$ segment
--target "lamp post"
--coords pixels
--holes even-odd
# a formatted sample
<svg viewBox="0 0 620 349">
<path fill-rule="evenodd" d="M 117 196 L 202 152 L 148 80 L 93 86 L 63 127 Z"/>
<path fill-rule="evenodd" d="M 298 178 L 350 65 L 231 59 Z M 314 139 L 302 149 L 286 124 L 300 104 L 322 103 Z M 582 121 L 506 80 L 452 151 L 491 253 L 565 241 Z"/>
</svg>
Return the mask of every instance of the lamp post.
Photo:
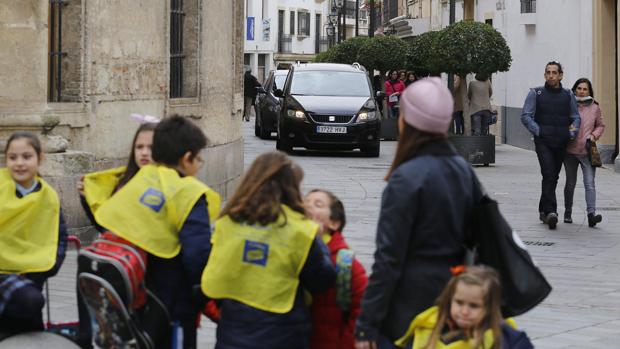
<svg viewBox="0 0 620 349">
<path fill-rule="evenodd" d="M 343 15 L 342 11 L 344 0 L 334 0 L 332 6 L 331 15 L 329 16 L 333 16 L 336 18 L 337 30 L 337 42 L 340 43 L 344 38 L 343 32 L 345 28 L 344 22 L 346 21 L 346 14 Z"/>
<path fill-rule="evenodd" d="M 335 32 L 335 28 L 333 23 L 332 22 L 331 15 L 328 17 L 330 17 L 327 24 L 326 25 L 326 33 L 328 37 L 329 43 L 329 47 L 332 47 L 333 45 L 333 41 Z"/>
</svg>

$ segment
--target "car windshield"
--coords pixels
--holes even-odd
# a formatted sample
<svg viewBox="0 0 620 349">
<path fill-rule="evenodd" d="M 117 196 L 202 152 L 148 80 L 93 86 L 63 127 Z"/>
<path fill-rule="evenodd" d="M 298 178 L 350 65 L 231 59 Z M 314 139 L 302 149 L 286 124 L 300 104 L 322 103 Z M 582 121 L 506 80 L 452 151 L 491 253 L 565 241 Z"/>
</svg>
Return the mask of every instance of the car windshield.
<svg viewBox="0 0 620 349">
<path fill-rule="evenodd" d="M 293 95 L 332 96 L 361 96 L 365 97 L 370 96 L 370 89 L 368 84 L 366 75 L 361 73 L 333 71 L 302 71 L 294 73 L 290 92 Z"/>
</svg>

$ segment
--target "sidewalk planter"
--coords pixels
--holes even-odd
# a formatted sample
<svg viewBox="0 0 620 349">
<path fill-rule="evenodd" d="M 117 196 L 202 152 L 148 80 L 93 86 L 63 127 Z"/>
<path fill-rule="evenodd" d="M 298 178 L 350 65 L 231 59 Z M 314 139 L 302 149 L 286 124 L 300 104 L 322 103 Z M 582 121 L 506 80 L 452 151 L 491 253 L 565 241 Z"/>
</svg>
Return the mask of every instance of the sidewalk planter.
<svg viewBox="0 0 620 349">
<path fill-rule="evenodd" d="M 383 140 L 397 140 L 398 136 L 398 118 L 384 118 L 381 120 L 381 124 L 380 139 Z"/>
<path fill-rule="evenodd" d="M 462 156 L 472 164 L 477 164 L 487 166 L 492 163 L 495 163 L 495 135 L 476 136 L 450 135 L 449 139 L 452 144 L 460 155 Z"/>
</svg>

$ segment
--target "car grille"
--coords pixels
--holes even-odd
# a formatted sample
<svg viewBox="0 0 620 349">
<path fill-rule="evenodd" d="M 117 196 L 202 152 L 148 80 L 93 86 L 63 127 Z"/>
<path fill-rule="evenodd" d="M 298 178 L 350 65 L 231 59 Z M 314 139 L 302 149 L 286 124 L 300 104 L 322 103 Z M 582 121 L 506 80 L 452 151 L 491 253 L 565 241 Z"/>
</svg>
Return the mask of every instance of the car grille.
<svg viewBox="0 0 620 349">
<path fill-rule="evenodd" d="M 313 120 L 314 121 L 318 123 L 334 123 L 345 124 L 350 122 L 354 117 L 354 115 L 310 115 Z M 335 119 L 332 121 L 330 121 L 330 117 L 332 117 Z"/>
</svg>

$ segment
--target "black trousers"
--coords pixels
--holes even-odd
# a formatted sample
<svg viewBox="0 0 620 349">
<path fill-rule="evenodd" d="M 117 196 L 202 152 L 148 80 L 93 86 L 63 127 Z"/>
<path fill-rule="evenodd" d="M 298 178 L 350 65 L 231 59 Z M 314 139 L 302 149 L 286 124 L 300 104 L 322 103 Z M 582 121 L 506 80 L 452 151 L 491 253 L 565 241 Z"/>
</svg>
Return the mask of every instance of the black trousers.
<svg viewBox="0 0 620 349">
<path fill-rule="evenodd" d="M 22 287 L 14 291 L 5 308 L 0 317 L 0 329 L 12 333 L 17 333 L 31 331 L 42 331 L 44 327 L 43 322 L 42 309 L 45 303 L 41 290 L 34 285 L 30 284 Z"/>
<path fill-rule="evenodd" d="M 566 153 L 566 144 L 560 144 L 557 146 L 552 146 L 540 140 L 535 140 L 535 147 L 541 171 L 542 179 L 542 184 L 541 195 L 539 203 L 539 212 L 543 213 L 546 215 L 550 213 L 557 213 L 557 208 L 556 189 L 559 176 Z"/>
</svg>

